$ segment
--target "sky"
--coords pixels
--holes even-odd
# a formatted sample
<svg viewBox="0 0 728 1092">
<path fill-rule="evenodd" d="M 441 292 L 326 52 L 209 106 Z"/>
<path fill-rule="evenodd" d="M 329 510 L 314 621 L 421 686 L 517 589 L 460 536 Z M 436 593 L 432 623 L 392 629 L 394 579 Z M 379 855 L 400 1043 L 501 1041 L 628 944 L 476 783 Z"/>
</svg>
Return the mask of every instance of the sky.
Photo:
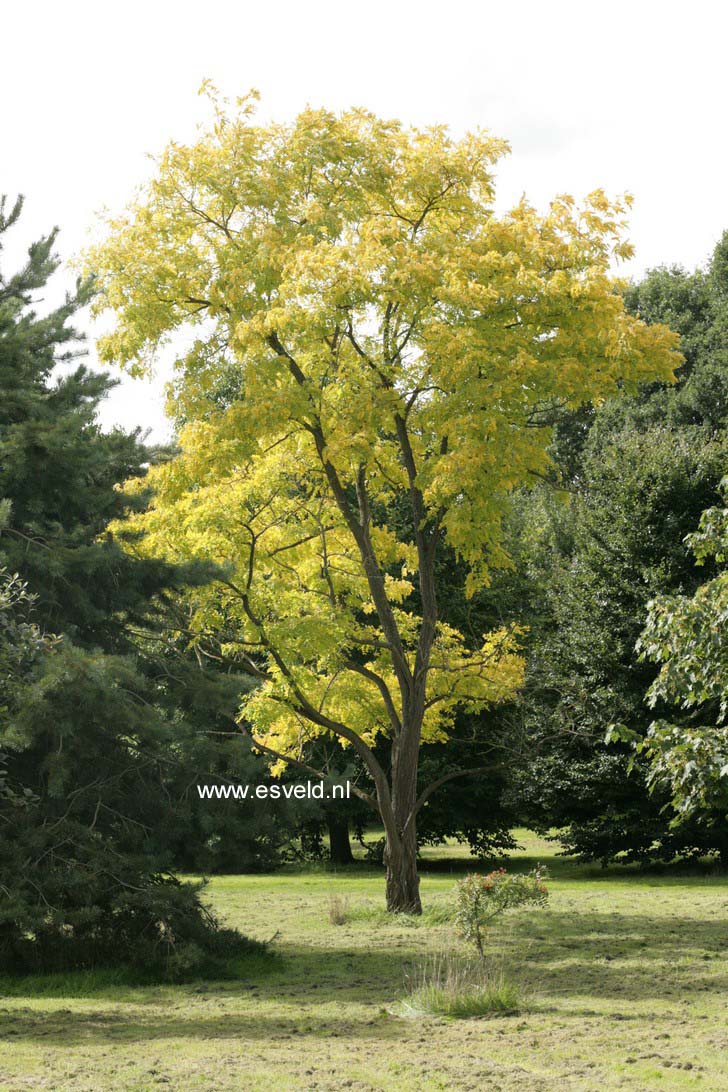
<svg viewBox="0 0 728 1092">
<path fill-rule="evenodd" d="M 280 0 L 269 5 L 230 0 L 64 0 L 28 0 L 0 7 L 0 193 L 26 195 L 23 218 L 6 245 L 2 269 L 20 260 L 26 244 L 58 224 L 60 257 L 68 261 L 99 231 L 101 209 L 120 210 L 153 169 L 153 159 L 170 139 L 189 140 L 209 116 L 209 103 L 197 93 L 203 78 L 233 97 L 255 87 L 262 93 L 261 116 L 290 121 L 306 104 L 340 110 L 356 104 L 415 125 L 448 124 L 455 135 L 480 126 L 510 141 L 513 153 L 497 169 L 498 205 L 505 208 L 525 194 L 540 207 L 555 193 L 585 194 L 600 185 L 612 194 L 631 192 L 635 199 L 629 234 L 637 255 L 621 272 L 634 276 L 662 262 L 694 267 L 705 262 L 728 221 L 725 52 L 728 6 L 721 0 L 612 0 L 608 5 L 588 0 L 439 0 L 370 0 L 366 3 Z M 163 389 L 170 362 L 163 362 L 152 381 L 123 379 L 102 410 L 102 424 L 149 428 L 152 441 L 169 436 L 163 413 Z M 86 315 L 78 323 L 88 332 L 92 364 L 94 327 Z M 63 273 L 55 288 L 70 282 L 71 273 Z"/>
</svg>

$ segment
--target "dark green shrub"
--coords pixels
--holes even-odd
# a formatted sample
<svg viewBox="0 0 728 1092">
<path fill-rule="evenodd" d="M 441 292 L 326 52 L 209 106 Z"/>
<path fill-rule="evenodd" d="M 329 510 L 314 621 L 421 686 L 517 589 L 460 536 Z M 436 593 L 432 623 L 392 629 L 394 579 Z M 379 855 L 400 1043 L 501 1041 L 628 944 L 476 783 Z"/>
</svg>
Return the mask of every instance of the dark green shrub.
<svg viewBox="0 0 728 1092">
<path fill-rule="evenodd" d="M 201 884 L 184 883 L 171 876 L 150 872 L 143 862 L 113 854 L 106 840 L 70 821 L 54 828 L 19 824 L 15 832 L 21 836 L 0 847 L 0 863 L 5 891 L 0 907 L 0 973 L 44 973 L 111 966 L 135 968 L 151 979 L 174 980 L 201 975 L 223 977 L 235 971 L 231 964 L 242 957 L 265 953 L 265 946 L 221 925 L 213 913 L 201 902 Z"/>
</svg>

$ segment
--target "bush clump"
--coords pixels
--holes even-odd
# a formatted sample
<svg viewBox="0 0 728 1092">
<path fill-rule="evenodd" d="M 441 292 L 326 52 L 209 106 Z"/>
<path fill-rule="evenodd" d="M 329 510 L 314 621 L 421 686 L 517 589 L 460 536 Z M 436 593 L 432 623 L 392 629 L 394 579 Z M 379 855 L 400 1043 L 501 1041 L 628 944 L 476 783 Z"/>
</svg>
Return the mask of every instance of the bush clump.
<svg viewBox="0 0 728 1092">
<path fill-rule="evenodd" d="M 184 883 L 169 875 L 149 871 L 143 863 L 113 855 L 103 839 L 94 839 L 92 832 L 64 829 L 68 839 L 63 845 L 54 837 L 45 848 L 46 855 L 41 865 L 43 831 L 32 831 L 36 867 L 5 869 L 4 896 L 0 903 L 0 973 L 27 974 L 126 966 L 139 971 L 143 979 L 176 981 L 201 975 L 223 977 L 233 973 L 233 962 L 243 957 L 265 954 L 266 946 L 222 925 L 199 897 L 203 884 Z M 44 873 L 41 886 L 38 873 L 41 867 Z"/>
</svg>

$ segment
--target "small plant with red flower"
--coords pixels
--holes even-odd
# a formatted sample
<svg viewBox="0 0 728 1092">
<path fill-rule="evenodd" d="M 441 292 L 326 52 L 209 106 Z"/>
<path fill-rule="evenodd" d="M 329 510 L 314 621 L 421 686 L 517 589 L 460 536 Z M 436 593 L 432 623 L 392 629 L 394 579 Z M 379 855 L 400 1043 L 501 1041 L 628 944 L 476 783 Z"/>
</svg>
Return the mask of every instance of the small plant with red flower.
<svg viewBox="0 0 728 1092">
<path fill-rule="evenodd" d="M 548 890 L 545 884 L 546 870 L 540 866 L 526 874 L 508 873 L 503 867 L 486 875 L 470 874 L 458 882 L 455 921 L 459 933 L 467 941 L 476 945 L 480 958 L 484 960 L 483 935 L 494 919 L 503 913 L 527 905 L 544 905 L 548 897 Z"/>
</svg>

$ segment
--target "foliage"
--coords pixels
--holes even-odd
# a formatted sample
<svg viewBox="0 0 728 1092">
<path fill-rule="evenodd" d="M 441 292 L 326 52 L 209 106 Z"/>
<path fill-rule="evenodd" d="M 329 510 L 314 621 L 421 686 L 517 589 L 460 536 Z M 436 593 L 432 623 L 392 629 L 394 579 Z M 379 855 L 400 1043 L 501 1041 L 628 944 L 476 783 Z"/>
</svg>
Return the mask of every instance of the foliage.
<svg viewBox="0 0 728 1092">
<path fill-rule="evenodd" d="M 4 697 L 9 697 L 1 729 L 7 778 L 0 778 L 0 873 L 3 895 L 0 911 L 0 969 L 13 973 L 119 964 L 142 968 L 151 975 L 175 978 L 194 973 L 223 972 L 229 959 L 253 949 L 243 936 L 222 930 L 200 901 L 197 888 L 158 873 L 156 862 L 170 852 L 156 833 L 174 810 L 165 758 L 178 743 L 148 702 L 139 701 L 145 684 L 126 660 L 44 640 L 32 623 L 8 616 L 21 610 L 27 597 L 18 581 L 7 581 L 0 594 L 0 660 L 3 664 Z"/>
<path fill-rule="evenodd" d="M 645 659 L 658 663 L 661 667 L 647 694 L 650 707 L 675 705 L 689 714 L 677 724 L 663 717 L 652 722 L 645 738 L 636 744 L 650 763 L 648 781 L 653 786 L 666 786 L 671 793 L 671 801 L 679 817 L 714 806 L 728 808 L 728 620 L 728 570 L 724 569 L 728 556 L 728 507 L 715 507 L 704 511 L 698 531 L 687 537 L 700 565 L 712 558 L 722 569 L 713 579 L 704 582 L 691 597 L 661 596 L 650 602 L 646 624 L 637 646 Z M 723 481 L 724 496 L 728 499 L 728 478 Z"/>
<path fill-rule="evenodd" d="M 253 870 L 275 865 L 303 810 L 283 802 L 274 809 L 257 800 L 244 807 L 199 800 L 196 783 L 258 782 L 267 776 L 265 763 L 251 755 L 247 741 L 231 733 L 220 739 L 214 734 L 218 717 L 224 724 L 225 706 L 219 707 L 220 689 L 199 672 L 188 681 L 199 701 L 206 700 L 205 718 L 194 719 L 190 711 L 163 705 L 158 689 L 133 660 L 82 650 L 63 640 L 34 677 L 26 680 L 19 706 L 4 723 L 2 736 L 14 777 L 43 799 L 43 820 L 49 824 L 61 823 L 64 816 L 89 826 L 113 840 L 116 851 L 143 852 L 157 867 L 208 870 Z M 241 688 L 233 677 L 227 700 L 228 730 Z M 173 691 L 178 703 L 184 695 L 178 680 Z"/>
<path fill-rule="evenodd" d="M 5 841 L 0 852 L 5 891 L 0 911 L 0 971 L 13 974 L 88 969 L 112 965 L 141 969 L 150 976 L 177 980 L 191 975 L 212 974 L 223 977 L 232 959 L 263 950 L 237 931 L 223 928 L 199 898 L 200 885 L 182 883 L 170 876 L 154 874 L 144 862 L 112 855 L 103 839 L 78 824 L 65 823 L 62 842 L 49 827 L 29 826 L 22 844 L 23 851 L 43 860 L 42 872 L 31 861 L 25 871 L 17 868 L 16 857 Z"/>
<path fill-rule="evenodd" d="M 15 575 L 8 574 L 6 570 L 0 568 L 0 725 L 4 724 L 20 699 L 24 681 L 49 644 L 38 628 L 29 618 L 29 610 L 33 601 L 27 590 L 27 586 Z M 29 806 L 34 798 L 33 792 L 26 784 L 20 784 L 7 768 L 7 754 L 0 748 L 0 808 L 9 804 L 14 807 Z M 0 735 L 0 745 L 6 741 Z"/>
<path fill-rule="evenodd" d="M 198 899 L 198 889 L 155 872 L 153 856 L 140 854 L 148 828 L 164 811 L 163 797 L 151 790 L 163 756 L 148 707 L 134 701 L 125 688 L 139 683 L 131 667 L 115 658 L 49 642 L 24 615 L 29 598 L 18 578 L 5 578 L 0 590 L 0 655 L 3 710 L 2 739 L 5 767 L 0 782 L 0 873 L 3 897 L 0 909 L 0 969 L 15 974 L 112 964 L 142 967 L 148 974 L 174 978 L 194 973 L 223 972 L 229 959 L 255 948 L 239 934 L 223 930 Z"/>
<path fill-rule="evenodd" d="M 468 565 L 468 592 L 487 582 L 491 568 L 507 563 L 499 530 L 509 491 L 546 468 L 555 410 L 598 400 L 648 379 L 669 380 L 678 361 L 673 334 L 630 317 L 609 269 L 612 261 L 631 253 L 622 236 L 626 204 L 594 191 L 580 208 L 570 197 L 559 197 L 542 216 L 524 200 L 503 217 L 494 215 L 493 166 L 507 146 L 480 132 L 455 141 L 440 127 L 417 132 L 356 109 L 340 115 L 307 109 L 292 125 L 257 126 L 249 98 L 233 113 L 218 105 L 214 125 L 191 146 L 171 144 L 160 160 L 156 175 L 126 214 L 111 223 L 109 239 L 88 256 L 102 290 L 99 306 L 116 312 L 116 329 L 99 345 L 102 356 L 143 372 L 161 343 L 181 329 L 196 339 L 179 364 L 172 409 L 181 422 L 180 456 L 147 476 L 155 494 L 149 511 L 127 522 L 143 554 L 180 562 L 197 556 L 229 565 L 227 579 L 194 597 L 196 630 L 224 629 L 261 681 L 241 713 L 265 753 L 300 760 L 302 740 L 331 732 L 350 744 L 369 770 L 387 835 L 388 901 L 393 910 L 420 909 L 416 868 L 416 816 L 436 782 L 417 793 L 419 743 L 446 739 L 458 709 L 481 710 L 511 697 L 523 681 L 516 629 L 499 627 L 471 642 L 438 617 L 435 565 L 444 542 Z M 382 768 L 371 749 L 380 735 L 391 739 L 391 771 Z M 408 511 L 409 537 L 396 534 L 389 516 L 399 505 Z"/>
<path fill-rule="evenodd" d="M 149 972 L 174 977 L 216 966 L 251 946 L 240 934 L 221 931 L 215 919 L 200 903 L 197 888 L 151 873 L 148 866 L 119 851 L 124 843 L 117 837 L 114 845 L 101 834 L 105 822 L 96 823 L 102 802 L 99 788 L 100 760 L 109 762 L 109 755 L 87 756 L 94 765 L 96 814 L 91 822 L 78 821 L 78 787 L 67 781 L 64 768 L 73 776 L 79 768 L 62 749 L 32 758 L 30 771 L 17 761 L 20 714 L 41 734 L 44 729 L 39 701 L 31 695 L 33 673 L 47 696 L 52 688 L 52 716 L 63 725 L 65 712 L 57 699 L 64 695 L 52 681 L 70 667 L 65 653 L 57 651 L 26 615 L 33 602 L 21 580 L 0 574 L 0 702 L 7 769 L 0 777 L 0 820 L 4 834 L 0 842 L 0 873 L 3 896 L 0 906 L 0 970 L 11 973 L 93 966 L 110 962 L 142 966 Z M 29 778 L 33 764 L 46 762 L 55 757 L 56 766 L 45 771 L 51 783 L 51 795 L 64 797 L 59 817 L 52 817 L 37 780 Z M 124 708 L 113 691 L 108 709 L 92 703 L 104 726 Z M 107 791 L 104 806 L 117 819 Z M 80 690 L 72 688 L 75 716 Z M 36 673 L 46 657 L 51 667 Z"/>
<path fill-rule="evenodd" d="M 524 543 L 543 607 L 541 617 L 533 619 L 529 684 L 523 706 L 531 741 L 525 772 L 514 779 L 514 806 L 543 828 L 567 828 L 561 837 L 568 851 L 605 862 L 620 856 L 645 862 L 728 849 L 724 823 L 718 813 L 670 830 L 670 815 L 661 811 L 669 799 L 663 791 L 647 792 L 647 764 L 641 756 L 629 773 L 630 747 L 604 744 L 609 724 L 624 722 L 642 736 L 649 730 L 650 717 L 643 698 L 656 673 L 638 658 L 634 648 L 647 617 L 649 599 L 669 588 L 691 593 L 699 586 L 701 573 L 683 539 L 696 524 L 702 510 L 714 503 L 726 456 L 726 443 L 698 431 L 653 429 L 649 433 L 621 432 L 584 459 L 580 489 L 565 508 L 548 494 L 531 507 L 530 533 L 533 537 L 537 518 L 545 516 L 541 542 Z"/>
<path fill-rule="evenodd" d="M 172 624 L 171 595 L 192 579 L 206 579 L 209 573 L 131 557 L 103 532 L 108 519 L 144 502 L 141 494 L 132 500 L 117 487 L 126 476 L 139 473 L 154 456 L 134 434 L 102 433 L 94 419 L 99 402 L 113 383 L 80 367 L 65 371 L 77 354 L 66 349 L 79 339 L 69 320 L 89 299 L 90 285 L 82 282 L 62 306 L 44 316 L 37 314 L 35 298 L 57 267 L 53 233 L 30 248 L 28 261 L 17 274 L 0 277 L 0 561 L 0 789 L 0 888 L 3 892 L 2 957 L 5 967 L 49 968 L 57 957 L 67 966 L 114 958 L 128 960 L 135 945 L 152 966 L 156 957 L 147 942 L 178 964 L 184 950 L 156 937 L 153 916 L 172 922 L 180 945 L 199 942 L 209 955 L 216 931 L 193 893 L 160 876 L 180 861 L 179 843 L 183 837 L 187 859 L 210 864 L 224 855 L 209 843 L 226 832 L 224 822 L 200 822 L 200 808 L 186 806 L 204 757 L 219 775 L 231 756 L 197 741 L 200 713 L 189 698 L 190 689 L 206 700 L 207 729 L 228 710 L 225 726 L 230 733 L 241 689 L 240 674 L 210 677 L 198 668 L 192 681 L 189 660 L 181 666 L 171 638 L 159 644 L 159 617 Z M 233 835 L 246 831 L 237 849 L 236 865 L 272 861 L 282 838 L 257 808 L 229 823 Z M 7 215 L 0 205 L 0 238 L 18 220 L 22 202 Z M 260 819 L 261 839 L 251 825 Z"/>
<path fill-rule="evenodd" d="M 324 784 L 324 798 L 320 801 L 309 801 L 310 811 L 302 816 L 296 831 L 298 859 L 322 860 L 327 857 L 332 864 L 344 866 L 354 863 L 351 841 L 352 834 L 361 839 L 365 825 L 371 824 L 372 814 L 369 805 L 352 793 L 345 799 L 331 799 L 333 786 L 351 782 L 361 787 L 370 788 L 371 784 L 367 771 L 352 752 L 352 748 L 344 748 L 336 738 L 327 739 L 320 737 L 309 742 L 301 752 L 306 764 L 325 774 Z M 301 771 L 292 765 L 278 775 L 282 782 L 301 779 Z"/>
<path fill-rule="evenodd" d="M 55 657 L 46 658 L 13 714 L 7 706 L 0 727 L 0 742 L 13 778 L 44 799 L 48 820 L 56 822 L 67 806 L 63 794 L 73 791 L 73 814 L 90 823 L 102 797 L 100 813 L 124 816 L 126 845 L 132 830 L 147 832 L 146 849 L 161 867 L 258 867 L 272 864 L 296 823 L 290 809 L 280 808 L 274 818 L 254 804 L 248 811 L 202 808 L 191 792 L 197 774 L 254 781 L 266 775 L 265 765 L 250 756 L 248 743 L 234 735 L 237 704 L 251 680 L 228 661 L 216 670 L 215 648 L 186 652 L 177 632 L 187 624 L 176 600 L 179 589 L 210 578 L 211 568 L 195 564 L 180 566 L 130 556 L 105 529 L 109 520 L 145 503 L 143 491 L 131 496 L 120 485 L 165 454 L 145 447 L 138 432 L 101 431 L 95 418 L 100 403 L 116 382 L 107 375 L 91 372 L 78 361 L 83 344 L 71 321 L 92 295 L 92 284 L 82 281 L 60 307 L 40 315 L 36 298 L 57 269 L 54 232 L 31 247 L 24 267 L 0 281 L 0 562 L 23 581 L 32 595 L 32 621 L 41 633 L 63 635 Z M 0 212 L 0 245 L 23 211 L 19 200 L 9 213 Z"/>
<path fill-rule="evenodd" d="M 640 395 L 622 406 L 641 429 L 656 423 L 676 427 L 700 425 L 713 433 L 725 428 L 728 417 L 728 346 L 726 340 L 728 329 L 728 230 L 716 245 L 707 268 L 688 272 L 679 267 L 662 267 L 652 270 L 639 282 L 630 286 L 626 294 L 626 306 L 634 313 L 638 313 L 648 322 L 664 323 L 680 333 L 680 348 L 685 360 L 678 374 L 678 385 L 671 390 L 659 384 L 646 387 Z M 618 414 L 620 407 L 612 406 L 611 411 Z"/>
<path fill-rule="evenodd" d="M 548 897 L 548 890 L 544 882 L 546 875 L 545 869 L 540 866 L 527 874 L 508 873 L 503 867 L 486 875 L 471 873 L 459 881 L 456 888 L 457 907 L 454 919 L 459 933 L 466 941 L 474 943 L 482 960 L 484 959 L 483 930 L 487 929 L 495 918 L 506 912 L 529 904 L 544 905 Z"/>
<path fill-rule="evenodd" d="M 500 860 L 517 845 L 511 831 L 521 818 L 508 797 L 511 778 L 518 775 L 513 766 L 513 752 L 508 750 L 508 743 L 515 749 L 517 742 L 511 718 L 513 703 L 479 714 L 459 713 L 455 720 L 451 737 L 447 742 L 423 745 L 421 759 L 421 778 L 426 783 L 433 783 L 461 769 L 473 769 L 472 775 L 447 781 L 431 796 L 420 813 L 418 835 L 419 845 L 442 845 L 449 839 L 467 843 L 473 855 L 483 860 Z"/>
<path fill-rule="evenodd" d="M 505 791 L 517 813 L 546 830 L 556 826 L 568 852 L 605 863 L 619 858 L 647 863 L 716 853 L 728 861 L 728 832 L 720 806 L 681 815 L 677 826 L 667 783 L 649 789 L 647 752 L 636 755 L 628 744 L 604 744 L 610 723 L 627 724 L 642 740 L 654 718 L 643 702 L 657 671 L 634 648 L 647 620 L 649 600 L 662 596 L 692 597 L 716 565 L 709 558 L 702 572 L 685 541 L 704 510 L 721 502 L 718 487 L 728 459 L 726 406 L 728 296 L 727 235 L 719 242 L 707 271 L 654 270 L 626 293 L 626 304 L 648 321 L 669 323 L 680 332 L 684 362 L 675 385 L 645 384 L 635 395 L 613 400 L 560 424 L 552 451 L 569 491 L 561 494 L 545 484 L 519 497 L 512 521 L 520 543 L 517 558 L 530 625 L 528 682 L 519 711 L 526 730 L 525 764 Z"/>
<path fill-rule="evenodd" d="M 194 565 L 186 572 L 158 561 L 131 559 L 104 530 L 111 519 L 144 502 L 141 495 L 133 498 L 118 486 L 131 475 L 143 475 L 146 464 L 157 456 L 141 442 L 139 430 L 127 434 L 116 428 L 104 434 L 95 419 L 99 403 L 117 383 L 106 374 L 90 371 L 79 362 L 81 336 L 70 323 L 76 313 L 88 304 L 92 294 L 91 281 L 80 281 L 61 306 L 41 316 L 34 298 L 58 269 L 55 231 L 30 247 L 26 264 L 16 274 L 6 275 L 0 283 L 0 496 L 5 514 L 0 522 L 0 557 L 8 569 L 19 572 L 35 594 L 35 621 L 45 632 L 63 632 L 85 647 L 102 646 L 115 652 L 130 650 L 128 630 L 119 624 L 120 615 L 137 624 L 148 615 L 151 596 L 165 589 L 183 586 L 200 568 Z M 15 225 L 23 207 L 20 199 L 8 215 L 0 204 L 0 238 Z"/>
</svg>

